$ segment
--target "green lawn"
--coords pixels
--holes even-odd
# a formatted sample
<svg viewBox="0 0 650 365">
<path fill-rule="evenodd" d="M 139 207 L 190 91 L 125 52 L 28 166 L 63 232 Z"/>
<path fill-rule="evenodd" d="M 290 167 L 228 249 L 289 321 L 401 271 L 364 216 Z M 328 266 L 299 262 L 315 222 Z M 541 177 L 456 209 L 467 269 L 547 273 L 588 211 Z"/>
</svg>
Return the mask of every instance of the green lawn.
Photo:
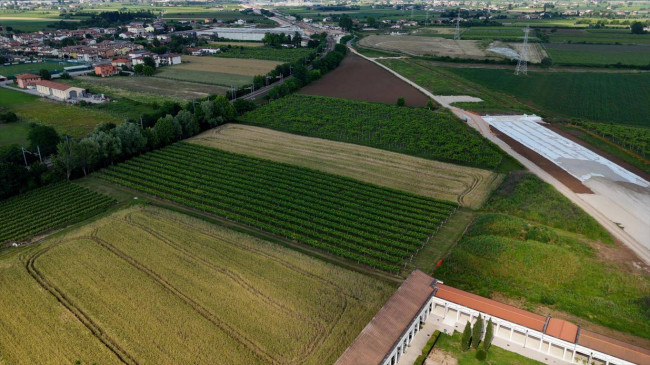
<svg viewBox="0 0 650 365">
<path fill-rule="evenodd" d="M 232 58 L 254 59 L 280 61 L 281 62 L 297 62 L 307 57 L 316 51 L 312 48 L 284 48 L 278 49 L 266 46 L 262 47 L 242 47 L 224 48 L 222 53 L 216 54 L 217 57 Z"/>
<path fill-rule="evenodd" d="M 508 113 L 532 113 L 533 109 L 517 101 L 514 97 L 492 90 L 488 87 L 468 80 L 452 72 L 453 69 L 433 66 L 429 61 L 412 59 L 404 59 L 394 60 L 380 60 L 379 62 L 394 70 L 437 95 L 467 95 L 481 98 L 484 102 L 474 103 L 456 103 L 457 106 L 483 114 Z"/>
<path fill-rule="evenodd" d="M 515 76 L 512 70 L 468 68 L 450 68 L 446 70 L 463 78 L 488 88 L 514 96 L 520 101 L 533 104 L 542 110 L 559 117 L 583 119 L 598 122 L 608 122 L 631 125 L 650 126 L 648 115 L 650 111 L 650 87 L 650 73 L 622 73 L 582 72 L 578 73 L 558 72 L 531 72 L 526 76 Z"/>
<path fill-rule="evenodd" d="M 613 65 L 619 63 L 626 65 L 630 65 L 645 66 L 650 64 L 650 46 L 618 45 L 567 44 L 552 44 L 545 44 L 546 50 L 556 65 L 589 65 L 596 66 Z"/>
<path fill-rule="evenodd" d="M 550 313 L 539 305 L 579 317 L 586 321 L 645 338 L 650 338 L 650 313 L 647 307 L 650 290 L 650 276 L 643 271 L 631 268 L 626 261 L 615 261 L 609 258 L 624 255 L 622 247 L 601 236 L 607 234 L 590 217 L 547 184 L 532 175 L 512 174 L 486 204 L 485 213 L 475 220 L 444 262 L 435 272 L 435 276 L 452 286 L 488 297 L 496 293 L 518 300 L 524 299 L 519 305 L 528 310 L 545 315 Z M 591 237 L 598 237 L 607 243 L 595 243 Z M 607 258 L 601 256 L 601 250 L 608 252 Z"/>
<path fill-rule="evenodd" d="M 29 130 L 29 123 L 22 121 L 18 122 L 6 124 L 0 124 L 0 146 L 15 144 L 26 146 L 28 143 L 27 139 L 27 135 Z"/>
<path fill-rule="evenodd" d="M 214 72 L 198 70 L 190 70 L 171 67 L 164 67 L 157 72 L 154 77 L 159 78 L 191 82 L 203 84 L 226 86 L 231 86 L 239 87 L 251 83 L 254 77 L 245 75 Z"/>
<path fill-rule="evenodd" d="M 48 125 L 55 127 L 59 133 L 65 133 L 75 137 L 82 136 L 91 131 L 98 124 L 103 121 L 108 122 L 118 123 L 122 122 L 124 117 L 118 115 L 117 106 L 108 106 L 104 109 L 98 108 L 70 105 L 48 100 L 35 96 L 16 91 L 0 88 L 0 107 L 4 107 L 14 112 L 20 117 L 22 121 L 31 122 Z M 17 133 L 13 138 L 23 138 Z"/>
<path fill-rule="evenodd" d="M 535 365 L 541 363 L 512 352 L 500 348 L 496 346 L 491 346 L 489 350 L 488 356 L 485 361 L 480 361 L 475 358 L 476 351 L 472 349 L 466 352 L 460 351 L 461 333 L 456 332 L 451 336 L 441 333 L 434 348 L 434 352 L 437 349 L 453 354 L 458 361 L 458 365 Z"/>
<path fill-rule="evenodd" d="M 38 73 L 42 69 L 46 69 L 51 72 L 59 71 L 63 71 L 63 67 L 73 66 L 77 66 L 82 65 L 78 63 L 62 62 L 49 62 L 41 62 L 24 64 L 5 66 L 0 66 L 0 75 L 8 77 L 26 73 Z"/>
</svg>

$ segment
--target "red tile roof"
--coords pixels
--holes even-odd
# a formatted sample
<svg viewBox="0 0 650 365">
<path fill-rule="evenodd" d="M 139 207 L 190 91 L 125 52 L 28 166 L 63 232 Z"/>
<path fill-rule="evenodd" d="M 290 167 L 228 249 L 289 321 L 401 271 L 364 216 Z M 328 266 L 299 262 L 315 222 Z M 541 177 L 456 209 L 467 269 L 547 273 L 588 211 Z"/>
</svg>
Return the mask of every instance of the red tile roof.
<svg viewBox="0 0 650 365">
<path fill-rule="evenodd" d="M 577 343 L 582 346 L 590 348 L 619 358 L 637 364 L 650 364 L 650 350 L 649 350 L 598 334 L 587 330 L 581 329 L 578 338 Z"/>
<path fill-rule="evenodd" d="M 42 80 L 37 82 L 36 81 L 35 85 L 39 85 L 58 90 L 66 90 L 73 87 L 73 86 L 68 85 L 50 81 L 46 80 Z"/>
<path fill-rule="evenodd" d="M 505 304 L 467 292 L 442 284 L 437 284 L 438 289 L 435 296 L 457 304 L 463 305 L 467 307 L 520 325 L 526 327 L 542 332 L 546 321 L 546 317 L 536 314 Z"/>
<path fill-rule="evenodd" d="M 335 365 L 375 365 L 381 363 L 390 352 L 407 329 L 409 324 L 413 321 L 433 294 L 433 284 L 435 280 L 421 271 L 415 270 L 402 284 L 362 331 L 336 362 Z"/>
<path fill-rule="evenodd" d="M 28 79 L 39 78 L 42 76 L 31 74 L 20 74 L 22 75 L 18 75 L 14 78 L 19 79 Z"/>
<path fill-rule="evenodd" d="M 578 326 L 572 323 L 559 319 L 554 318 L 550 318 L 546 330 L 545 334 L 573 343 L 577 342 L 576 341 L 576 337 L 578 332 Z"/>
</svg>

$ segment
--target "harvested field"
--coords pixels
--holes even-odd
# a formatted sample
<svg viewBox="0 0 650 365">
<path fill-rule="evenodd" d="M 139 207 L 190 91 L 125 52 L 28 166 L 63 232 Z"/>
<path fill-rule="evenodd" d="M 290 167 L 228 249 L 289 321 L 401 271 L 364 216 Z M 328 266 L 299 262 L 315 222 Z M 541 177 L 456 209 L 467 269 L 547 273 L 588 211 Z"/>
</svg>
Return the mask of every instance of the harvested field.
<svg viewBox="0 0 650 365">
<path fill-rule="evenodd" d="M 325 364 L 335 360 L 394 290 L 392 286 L 270 243 L 180 214 L 157 208 L 140 206 L 122 211 L 38 246 L 3 252 L 0 256 L 0 294 L 5 299 L 2 309 L 11 314 L 0 318 L 2 360 L 11 363 L 71 363 L 79 359 L 82 363 L 193 363 L 197 364 L 240 363 Z M 37 335 L 40 341 L 24 341 Z"/>
<path fill-rule="evenodd" d="M 184 56 L 182 64 L 169 67 L 171 69 L 184 69 L 196 71 L 212 72 L 227 73 L 232 74 L 253 76 L 267 73 L 282 62 L 262 60 L 248 59 L 231 59 L 206 56 L 202 57 L 198 56 Z"/>
<path fill-rule="evenodd" d="M 360 40 L 357 44 L 362 47 L 395 52 L 400 52 L 415 56 L 425 56 L 446 57 L 476 59 L 502 59 L 502 57 L 498 57 L 479 48 L 480 41 L 472 40 L 461 40 L 459 41 L 438 37 L 404 36 L 376 35 L 371 35 Z"/>
<path fill-rule="evenodd" d="M 148 101 L 142 99 L 148 99 L 152 97 L 165 97 L 180 100 L 191 100 L 204 97 L 213 94 L 225 94 L 228 88 L 216 85 L 209 85 L 175 80 L 171 80 L 155 77 L 112 77 L 108 78 L 88 77 L 79 77 L 74 80 L 82 80 L 86 88 L 98 87 L 101 92 L 141 101 Z"/>
<path fill-rule="evenodd" d="M 348 54 L 339 66 L 319 80 L 301 89 L 300 93 L 311 95 L 327 96 L 355 100 L 395 104 L 399 97 L 404 97 L 407 105 L 412 106 L 426 106 L 428 99 L 424 94 L 380 67 L 373 63 L 353 54 Z"/>
<path fill-rule="evenodd" d="M 258 127 L 233 124 L 228 124 L 221 127 L 207 131 L 191 139 L 191 142 L 258 157 L 297 165 L 353 178 L 367 182 L 434 198 L 458 202 L 462 205 L 478 209 L 502 179 L 501 175 L 485 170 L 444 163 L 358 145 L 296 135 Z"/>
<path fill-rule="evenodd" d="M 154 77 L 198 83 L 226 86 L 240 86 L 252 82 L 253 76 L 266 74 L 282 62 L 264 60 L 215 57 L 184 56 L 182 64 L 168 67 L 161 68 Z"/>
</svg>

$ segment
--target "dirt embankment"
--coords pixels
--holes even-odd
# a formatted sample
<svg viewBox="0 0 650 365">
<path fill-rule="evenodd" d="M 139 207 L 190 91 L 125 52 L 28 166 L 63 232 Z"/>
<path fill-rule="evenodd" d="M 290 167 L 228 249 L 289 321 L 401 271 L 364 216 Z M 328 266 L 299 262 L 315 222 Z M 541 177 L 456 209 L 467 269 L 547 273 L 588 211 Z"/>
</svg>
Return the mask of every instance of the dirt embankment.
<svg viewBox="0 0 650 365">
<path fill-rule="evenodd" d="M 299 93 L 356 100 L 394 104 L 399 97 L 403 97 L 409 106 L 425 106 L 429 100 L 427 96 L 382 68 L 373 63 L 353 54 L 348 54 L 339 66 L 319 80 L 301 89 Z"/>
<path fill-rule="evenodd" d="M 490 125 L 490 130 L 500 139 L 509 145 L 515 151 L 534 163 L 569 188 L 575 193 L 584 194 L 593 194 L 593 191 L 584 185 L 581 181 L 574 177 L 554 163 L 505 134 L 498 130 L 498 129 Z"/>
</svg>

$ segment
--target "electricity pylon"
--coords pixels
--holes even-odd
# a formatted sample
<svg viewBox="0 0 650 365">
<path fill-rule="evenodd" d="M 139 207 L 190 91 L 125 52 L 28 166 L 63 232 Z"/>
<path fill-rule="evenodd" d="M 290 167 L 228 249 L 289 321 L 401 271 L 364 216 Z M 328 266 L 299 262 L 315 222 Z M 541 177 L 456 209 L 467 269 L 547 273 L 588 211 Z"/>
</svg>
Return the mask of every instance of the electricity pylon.
<svg viewBox="0 0 650 365">
<path fill-rule="evenodd" d="M 456 24 L 454 36 L 454 40 L 460 40 L 460 30 L 459 26 L 460 18 L 460 9 L 459 7 L 458 14 L 456 21 Z"/>
<path fill-rule="evenodd" d="M 528 38 L 530 30 L 529 26 L 525 26 L 527 27 L 523 29 L 524 33 L 524 39 L 520 53 L 518 61 L 515 72 L 515 75 L 519 75 L 522 74 L 527 75 L 527 69 L 528 47 Z"/>
</svg>

